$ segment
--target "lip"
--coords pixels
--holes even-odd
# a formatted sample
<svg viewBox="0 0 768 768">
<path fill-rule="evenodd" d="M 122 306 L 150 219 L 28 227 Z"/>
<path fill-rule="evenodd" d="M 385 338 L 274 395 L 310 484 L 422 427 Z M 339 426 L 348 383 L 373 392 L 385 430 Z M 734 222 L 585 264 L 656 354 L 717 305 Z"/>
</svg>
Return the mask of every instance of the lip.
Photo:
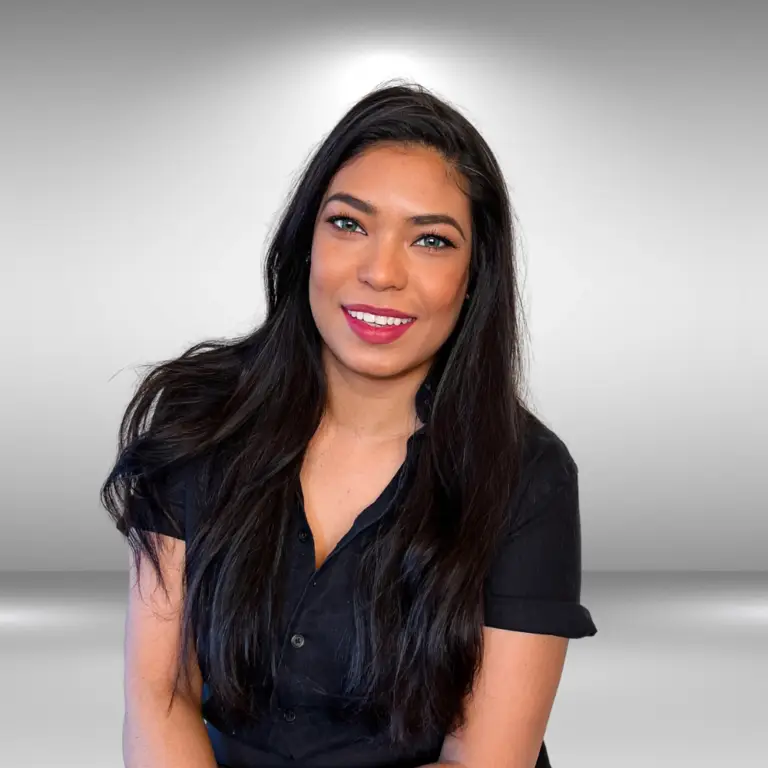
<svg viewBox="0 0 768 768">
<path fill-rule="evenodd" d="M 351 305 L 343 305 L 343 308 L 347 310 L 362 312 L 367 312 L 371 314 L 389 317 L 403 318 L 404 319 L 412 318 L 414 317 L 395 309 L 378 307 L 362 304 L 353 304 Z"/>
<path fill-rule="evenodd" d="M 413 319 L 410 323 L 378 327 L 373 327 L 361 320 L 356 319 L 349 314 L 346 307 L 342 307 L 343 314 L 352 331 L 362 340 L 368 343 L 375 344 L 386 344 L 394 342 L 405 334 L 416 321 Z M 366 310 L 358 310 L 353 308 L 352 311 L 368 311 Z"/>
</svg>

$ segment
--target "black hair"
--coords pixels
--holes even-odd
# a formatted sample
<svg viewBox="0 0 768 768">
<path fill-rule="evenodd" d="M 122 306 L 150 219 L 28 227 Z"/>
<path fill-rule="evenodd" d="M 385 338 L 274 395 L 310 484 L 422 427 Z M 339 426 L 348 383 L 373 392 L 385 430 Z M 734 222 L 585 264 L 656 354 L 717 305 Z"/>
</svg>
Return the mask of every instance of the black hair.
<svg viewBox="0 0 768 768">
<path fill-rule="evenodd" d="M 154 366 L 139 385 L 121 421 L 118 459 L 101 489 L 101 501 L 132 548 L 138 568 L 146 556 L 165 590 L 158 557 L 159 540 L 141 527 L 163 514 L 172 525 L 170 481 L 193 464 L 197 500 L 206 510 L 186 544 L 180 655 L 174 695 L 188 678 L 184 659 L 196 653 L 207 684 L 221 712 L 235 721 L 260 717 L 275 681 L 283 542 L 305 450 L 319 424 L 327 398 L 319 335 L 310 310 L 307 291 L 314 220 L 334 173 L 361 152 L 382 143 L 433 148 L 446 160 L 471 202 L 472 234 L 468 300 L 428 374 L 432 394 L 428 426 L 394 516 L 383 525 L 360 561 L 353 602 L 357 632 L 345 686 L 355 714 L 384 724 L 393 741 L 406 744 L 428 731 L 453 729 L 463 724 L 462 700 L 471 692 L 483 652 L 483 585 L 495 544 L 506 524 L 510 500 L 520 473 L 524 421 L 521 304 L 518 291 L 516 229 L 505 181 L 495 157 L 475 127 L 456 109 L 421 85 L 389 81 L 372 90 L 350 108 L 315 151 L 293 189 L 269 243 L 265 263 L 267 313 L 263 323 L 245 336 L 199 342 L 177 357 Z"/>
</svg>

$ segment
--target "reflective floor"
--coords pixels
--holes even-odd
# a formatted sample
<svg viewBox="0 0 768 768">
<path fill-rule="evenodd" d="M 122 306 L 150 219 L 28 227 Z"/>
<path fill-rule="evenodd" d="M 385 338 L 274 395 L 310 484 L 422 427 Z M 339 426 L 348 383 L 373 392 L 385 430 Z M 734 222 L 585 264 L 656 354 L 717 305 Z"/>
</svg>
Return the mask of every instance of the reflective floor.
<svg viewBox="0 0 768 768">
<path fill-rule="evenodd" d="M 545 739 L 554 768 L 660 768 L 664 766 L 707 768 L 766 768 L 768 758 L 768 574 L 620 574 L 584 573 L 582 597 L 598 627 L 598 635 L 570 643 L 566 666 Z M 0 573 L 0 766 L 8 768 L 121 768 L 122 701 L 122 650 L 127 584 L 127 573 Z"/>
</svg>

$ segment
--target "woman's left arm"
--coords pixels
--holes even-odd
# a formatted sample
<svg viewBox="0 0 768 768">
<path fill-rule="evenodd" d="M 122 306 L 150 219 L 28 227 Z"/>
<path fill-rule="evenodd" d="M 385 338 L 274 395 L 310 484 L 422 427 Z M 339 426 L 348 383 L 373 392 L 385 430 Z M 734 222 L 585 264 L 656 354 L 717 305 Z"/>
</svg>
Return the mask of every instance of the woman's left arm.
<svg viewBox="0 0 768 768">
<path fill-rule="evenodd" d="M 530 480 L 517 504 L 514 525 L 501 540 L 486 583 L 485 596 L 484 649 L 480 672 L 465 707 L 464 727 L 446 736 L 437 765 L 470 768 L 534 768 L 542 748 L 545 732 L 564 667 L 569 639 L 592 636 L 598 632 L 587 609 L 580 604 L 581 574 L 581 538 L 577 466 L 561 442 L 552 440 L 530 470 Z"/>
<path fill-rule="evenodd" d="M 449 767 L 458 768 L 533 768 L 537 761 L 564 666 L 569 638 L 547 635 L 542 635 L 484 627 L 485 647 L 482 665 L 476 684 L 466 706 L 466 720 L 463 729 L 448 735 L 445 739 L 438 763 L 425 768 Z"/>
<path fill-rule="evenodd" d="M 468 768 L 461 763 L 453 762 L 440 762 L 438 763 L 433 763 L 417 767 L 420 768 Z"/>
</svg>

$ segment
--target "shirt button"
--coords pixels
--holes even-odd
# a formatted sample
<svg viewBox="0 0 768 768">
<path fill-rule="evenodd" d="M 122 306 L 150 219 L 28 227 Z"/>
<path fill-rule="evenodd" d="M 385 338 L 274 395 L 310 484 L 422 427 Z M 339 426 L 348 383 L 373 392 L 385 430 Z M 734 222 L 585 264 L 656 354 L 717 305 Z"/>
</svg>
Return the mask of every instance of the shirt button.
<svg viewBox="0 0 768 768">
<path fill-rule="evenodd" d="M 306 542 L 309 538 L 309 532 L 304 529 L 303 529 L 299 532 L 298 537 L 301 542 Z"/>
<path fill-rule="evenodd" d="M 289 709 L 284 712 L 283 716 L 286 722 L 291 722 L 295 721 L 296 717 L 295 712 L 291 709 Z"/>
<path fill-rule="evenodd" d="M 296 648 L 301 648 L 305 642 L 305 638 L 300 634 L 296 634 L 292 636 L 291 641 L 292 645 Z"/>
</svg>

